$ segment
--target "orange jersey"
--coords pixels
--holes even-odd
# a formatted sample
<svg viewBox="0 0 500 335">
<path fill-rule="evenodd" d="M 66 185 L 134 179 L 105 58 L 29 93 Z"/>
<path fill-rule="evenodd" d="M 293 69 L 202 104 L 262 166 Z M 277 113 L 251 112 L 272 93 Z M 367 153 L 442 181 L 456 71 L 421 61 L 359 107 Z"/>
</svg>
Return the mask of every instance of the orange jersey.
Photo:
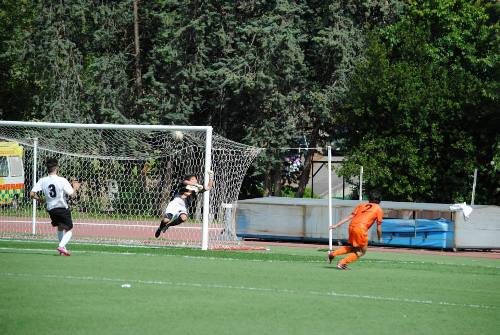
<svg viewBox="0 0 500 335">
<path fill-rule="evenodd" d="M 382 222 L 383 216 L 384 215 L 383 211 L 379 205 L 374 203 L 364 203 L 357 206 L 352 213 L 354 216 L 351 221 L 350 227 L 361 227 L 367 231 L 368 231 L 373 224 L 376 219 L 379 226 Z"/>
</svg>

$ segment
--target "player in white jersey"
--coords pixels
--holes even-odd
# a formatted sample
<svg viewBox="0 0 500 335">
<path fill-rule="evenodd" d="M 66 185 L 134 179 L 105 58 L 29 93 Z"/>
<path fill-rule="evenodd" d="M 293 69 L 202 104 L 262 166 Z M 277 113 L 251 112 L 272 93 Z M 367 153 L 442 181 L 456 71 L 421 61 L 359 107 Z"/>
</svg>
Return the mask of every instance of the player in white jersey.
<svg viewBox="0 0 500 335">
<path fill-rule="evenodd" d="M 58 176 L 58 160 L 51 158 L 46 161 L 46 165 L 48 172 L 48 176 L 41 178 L 32 189 L 30 193 L 30 197 L 39 201 L 44 201 L 37 192 L 42 192 L 45 197 L 47 210 L 51 219 L 52 226 L 57 227 L 57 232 L 59 241 L 59 245 L 57 249 L 61 255 L 70 256 L 69 252 L 65 247 L 71 238 L 73 225 L 71 213 L 65 196 L 73 196 L 80 186 L 77 181 L 73 181 L 71 185 L 66 178 Z"/>
<path fill-rule="evenodd" d="M 170 226 L 175 226 L 187 221 L 188 217 L 187 202 L 193 191 L 190 190 L 185 187 L 182 187 L 179 192 L 168 204 L 163 214 L 163 218 L 158 228 L 155 233 L 155 237 L 157 238 L 160 236 L 161 232 L 165 232 Z"/>
<path fill-rule="evenodd" d="M 199 184 L 195 175 L 186 175 L 181 183 L 180 182 L 179 188 L 173 199 L 169 202 L 163 214 L 163 217 L 158 228 L 155 233 L 155 237 L 158 238 L 162 232 L 164 233 L 169 227 L 178 225 L 188 220 L 188 210 L 195 201 L 198 194 L 212 189 L 213 185 L 213 172 L 209 171 L 209 181 L 207 187 Z"/>
</svg>

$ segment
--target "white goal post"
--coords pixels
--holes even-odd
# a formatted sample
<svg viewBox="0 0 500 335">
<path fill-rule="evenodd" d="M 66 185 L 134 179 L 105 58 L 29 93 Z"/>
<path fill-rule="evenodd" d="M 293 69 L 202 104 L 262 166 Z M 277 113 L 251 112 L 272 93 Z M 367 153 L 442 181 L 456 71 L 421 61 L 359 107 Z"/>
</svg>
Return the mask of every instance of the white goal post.
<svg viewBox="0 0 500 335">
<path fill-rule="evenodd" d="M 84 241 L 191 246 L 200 247 L 204 250 L 238 244 L 237 236 L 224 231 L 230 223 L 224 221 L 228 216 L 225 212 L 236 200 L 246 171 L 261 149 L 234 142 L 212 133 L 211 126 L 85 124 L 8 121 L 0 121 L 0 141 L 20 147 L 22 151 L 23 171 L 23 190 L 14 204 L 7 194 L 0 208 L 0 237 L 28 237 L 53 238 L 47 216 L 41 205 L 28 200 L 28 195 L 35 181 L 46 174 L 45 160 L 50 157 L 59 158 L 62 177 L 79 179 L 82 184 L 81 191 L 71 205 L 76 229 L 75 240 L 80 236 Z M 194 176 L 207 187 L 211 169 L 214 173 L 214 187 L 193 203 L 188 222 L 171 228 L 158 239 L 154 238 L 154 231 L 160 220 L 160 213 L 186 175 Z M 0 165 L 2 157 L 9 154 L 0 152 Z M 26 219 L 31 211 L 31 221 Z M 10 161 L 3 159 L 8 166 Z"/>
</svg>

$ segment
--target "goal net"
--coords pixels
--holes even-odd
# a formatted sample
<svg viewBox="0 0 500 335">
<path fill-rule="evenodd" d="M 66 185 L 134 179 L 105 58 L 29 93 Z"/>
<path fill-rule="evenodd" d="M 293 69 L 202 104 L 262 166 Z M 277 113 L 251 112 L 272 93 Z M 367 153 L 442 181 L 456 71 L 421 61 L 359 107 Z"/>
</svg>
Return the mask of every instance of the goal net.
<svg viewBox="0 0 500 335">
<path fill-rule="evenodd" d="M 69 180 L 76 179 L 81 185 L 76 197 L 69 199 L 74 223 L 73 240 L 103 243 L 168 245 L 210 248 L 222 248 L 239 245 L 235 231 L 234 210 L 243 178 L 251 162 L 259 153 L 260 149 L 234 142 L 212 133 L 210 127 L 105 125 L 31 123 L 0 121 L 0 238 L 23 238 L 55 239 L 55 232 L 44 206 L 29 199 L 29 193 L 37 179 L 47 174 L 45 164 L 46 158 L 58 158 L 60 167 L 59 174 Z M 166 206 L 176 192 L 179 185 L 187 174 L 196 176 L 200 184 L 207 184 L 210 169 L 214 175 L 213 189 L 196 197 L 189 209 L 189 220 L 168 230 L 157 239 L 154 235 Z"/>
</svg>

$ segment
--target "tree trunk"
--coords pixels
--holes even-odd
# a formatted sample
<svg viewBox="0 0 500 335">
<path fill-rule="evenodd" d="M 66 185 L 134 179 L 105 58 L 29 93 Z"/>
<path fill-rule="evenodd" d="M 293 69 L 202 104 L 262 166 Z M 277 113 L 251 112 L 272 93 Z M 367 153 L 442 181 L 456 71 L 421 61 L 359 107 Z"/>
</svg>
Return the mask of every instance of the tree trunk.
<svg viewBox="0 0 500 335">
<path fill-rule="evenodd" d="M 135 56 L 134 54 L 135 60 L 135 79 L 136 91 L 139 96 L 142 91 L 142 77 L 140 65 L 140 51 L 139 28 L 139 13 L 138 15 L 139 7 L 139 0 L 134 0 L 133 3 L 134 28 L 134 34 Z"/>
<path fill-rule="evenodd" d="M 274 188 L 273 195 L 278 197 L 282 195 L 282 184 L 283 186 L 282 177 L 282 162 L 275 167 L 275 168 L 273 176 L 273 182 Z"/>
<path fill-rule="evenodd" d="M 311 149 L 307 151 L 305 157 L 304 168 L 302 173 L 299 179 L 297 191 L 295 197 L 298 198 L 302 198 L 304 195 L 305 189 L 309 181 L 311 171 L 313 155 L 314 155 L 316 151 L 315 149 Z M 309 147 L 314 148 L 316 147 L 318 142 L 319 136 L 319 125 L 316 124 L 313 129 L 309 143 Z"/>
<path fill-rule="evenodd" d="M 268 168 L 267 166 L 266 173 L 264 179 L 264 185 L 263 196 L 265 197 L 270 196 L 271 192 L 271 172 L 272 168 L 271 167 L 271 163 L 268 163 Z"/>
</svg>

